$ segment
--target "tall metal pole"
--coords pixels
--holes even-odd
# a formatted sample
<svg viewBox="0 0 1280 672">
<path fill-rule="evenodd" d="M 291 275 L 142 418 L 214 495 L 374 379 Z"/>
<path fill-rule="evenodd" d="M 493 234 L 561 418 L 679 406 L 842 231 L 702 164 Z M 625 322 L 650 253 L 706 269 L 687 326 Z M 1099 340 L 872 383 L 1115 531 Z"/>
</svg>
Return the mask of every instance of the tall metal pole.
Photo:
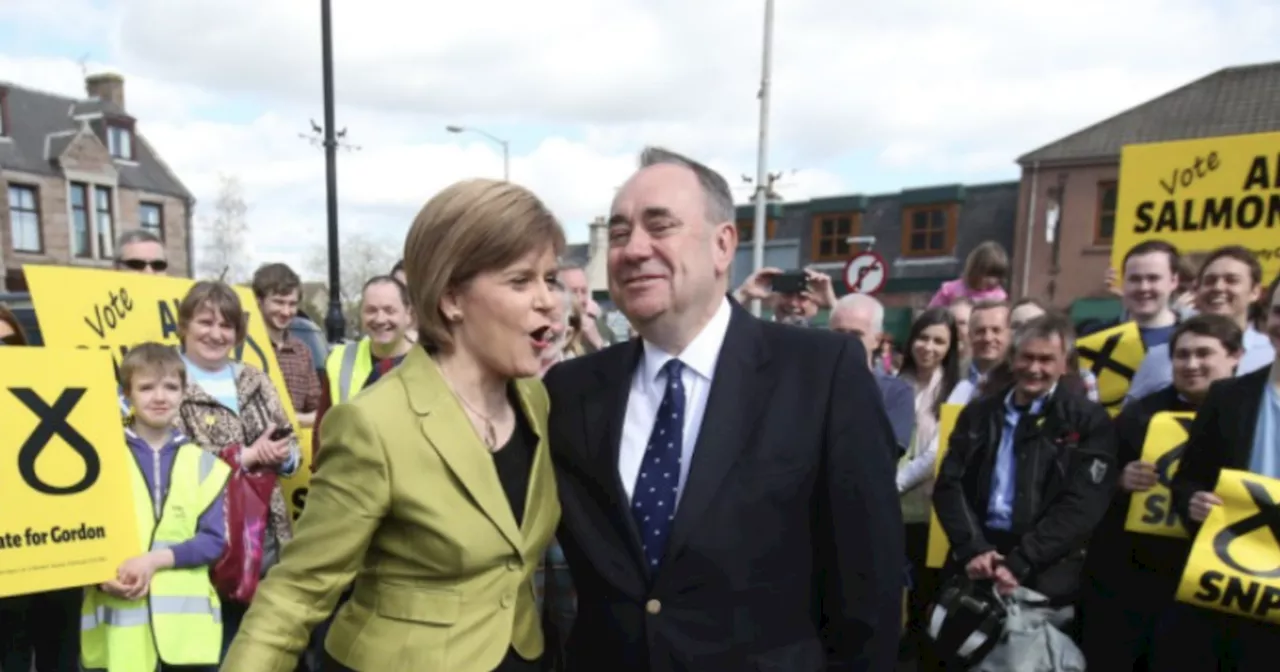
<svg viewBox="0 0 1280 672">
<path fill-rule="evenodd" d="M 758 97 L 760 102 L 758 150 L 753 235 L 752 264 L 753 272 L 760 270 L 764 264 L 764 247 L 769 186 L 769 178 L 767 170 L 768 128 L 771 80 L 772 42 L 774 0 L 765 0 L 765 15 L 761 86 Z M 762 311 L 761 301 L 752 301 L 751 311 L 758 318 Z"/>
<path fill-rule="evenodd" d="M 503 163 L 504 181 L 509 183 L 509 143 L 506 141 L 501 141 L 503 153 Z"/>
<path fill-rule="evenodd" d="M 333 65 L 330 0 L 321 0 L 322 64 L 324 121 L 324 135 L 323 144 L 325 149 L 328 251 L 329 306 L 325 321 L 329 343 L 339 343 L 344 336 L 345 322 L 342 311 L 339 257 L 338 209 L 337 190 L 336 159 L 337 144 L 335 132 Z"/>
</svg>

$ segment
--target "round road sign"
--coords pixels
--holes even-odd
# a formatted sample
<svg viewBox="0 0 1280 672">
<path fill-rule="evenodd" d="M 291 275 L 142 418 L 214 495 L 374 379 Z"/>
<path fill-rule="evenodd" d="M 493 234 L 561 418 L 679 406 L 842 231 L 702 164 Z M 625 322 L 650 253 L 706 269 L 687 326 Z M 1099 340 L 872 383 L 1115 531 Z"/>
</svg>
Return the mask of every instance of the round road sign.
<svg viewBox="0 0 1280 672">
<path fill-rule="evenodd" d="M 887 280 L 888 275 L 886 263 L 882 256 L 872 250 L 857 254 L 847 262 L 844 271 L 844 279 L 846 286 L 851 293 L 876 294 L 883 288 Z"/>
</svg>

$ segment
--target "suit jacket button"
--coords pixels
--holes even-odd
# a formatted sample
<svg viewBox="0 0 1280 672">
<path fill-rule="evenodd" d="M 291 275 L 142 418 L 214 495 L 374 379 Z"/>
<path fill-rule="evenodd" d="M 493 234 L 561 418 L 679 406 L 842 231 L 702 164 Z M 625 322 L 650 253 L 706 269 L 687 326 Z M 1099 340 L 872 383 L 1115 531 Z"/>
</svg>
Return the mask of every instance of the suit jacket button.
<svg viewBox="0 0 1280 672">
<path fill-rule="evenodd" d="M 503 594 L 500 600 L 501 607 L 505 609 L 509 608 L 513 605 L 514 601 L 514 596 L 507 594 Z"/>
<path fill-rule="evenodd" d="M 662 608 L 661 602 L 656 599 L 651 599 L 646 602 L 645 607 L 646 611 L 651 615 L 656 615 L 660 613 Z"/>
</svg>

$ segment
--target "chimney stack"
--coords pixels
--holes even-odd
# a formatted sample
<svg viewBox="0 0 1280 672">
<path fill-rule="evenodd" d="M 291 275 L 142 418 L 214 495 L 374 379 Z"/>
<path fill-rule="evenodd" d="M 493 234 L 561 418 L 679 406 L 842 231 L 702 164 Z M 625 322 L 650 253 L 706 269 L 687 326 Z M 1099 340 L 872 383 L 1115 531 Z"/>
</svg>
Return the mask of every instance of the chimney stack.
<svg viewBox="0 0 1280 672">
<path fill-rule="evenodd" d="M 88 96 L 103 101 L 108 101 L 115 104 L 121 111 L 125 110 L 124 85 L 124 78 L 120 75 L 112 73 L 102 73 L 86 77 L 86 88 Z"/>
<path fill-rule="evenodd" d="M 608 225 L 605 217 L 596 217 L 589 226 L 588 259 L 585 271 L 588 279 L 589 290 L 593 292 L 608 289 L 607 266 L 608 234 Z"/>
</svg>

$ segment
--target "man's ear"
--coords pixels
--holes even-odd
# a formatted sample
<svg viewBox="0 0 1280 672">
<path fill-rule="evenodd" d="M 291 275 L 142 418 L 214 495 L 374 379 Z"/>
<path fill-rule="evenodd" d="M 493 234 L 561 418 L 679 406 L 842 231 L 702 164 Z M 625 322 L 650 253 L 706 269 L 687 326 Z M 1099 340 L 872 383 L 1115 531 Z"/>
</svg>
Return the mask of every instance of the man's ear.
<svg viewBox="0 0 1280 672">
<path fill-rule="evenodd" d="M 713 234 L 713 251 L 716 257 L 716 270 L 726 275 L 732 263 L 739 244 L 737 226 L 732 222 L 725 222 L 717 225 Z"/>
</svg>

